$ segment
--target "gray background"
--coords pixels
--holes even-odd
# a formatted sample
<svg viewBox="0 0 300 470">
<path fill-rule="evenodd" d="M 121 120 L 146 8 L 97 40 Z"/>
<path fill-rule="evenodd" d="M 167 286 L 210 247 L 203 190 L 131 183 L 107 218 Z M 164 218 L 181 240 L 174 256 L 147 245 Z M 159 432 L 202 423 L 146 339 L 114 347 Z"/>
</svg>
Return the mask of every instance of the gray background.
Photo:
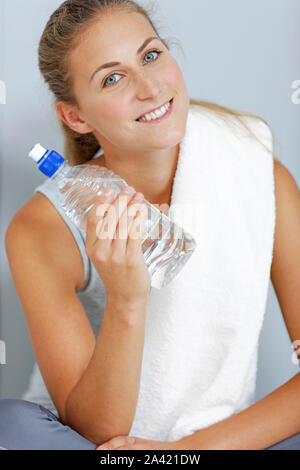
<svg viewBox="0 0 300 470">
<path fill-rule="evenodd" d="M 179 48 L 171 48 L 182 69 L 192 98 L 212 101 L 226 106 L 260 115 L 271 125 L 276 138 L 275 149 L 277 156 L 293 175 L 299 186 L 300 182 L 300 135 L 299 130 L 300 106 L 292 103 L 292 82 L 300 78 L 299 47 L 299 34 L 300 0 L 172 0 L 158 0 L 158 9 L 154 16 L 162 36 L 177 38 L 185 52 L 185 59 Z M 40 76 L 37 63 L 37 49 L 40 36 L 51 13 L 61 4 L 61 0 L 0 0 L 0 79 L 5 80 L 7 89 L 6 105 L 0 105 L 1 223 L 0 257 L 1 265 L 1 310 L 0 339 L 6 342 L 6 365 L 0 365 L 0 397 L 20 397 L 27 386 L 34 359 L 32 348 L 25 319 L 10 273 L 4 248 L 4 236 L 6 228 L 13 215 L 33 194 L 33 189 L 45 179 L 27 157 L 27 153 L 35 143 L 40 142 L 43 146 L 63 152 L 63 142 L 53 109 L 50 95 Z M 287 381 L 299 371 L 299 367 L 293 364 L 291 343 L 273 287 L 270 281 L 267 307 L 260 342 L 256 400 L 260 399 Z"/>
</svg>

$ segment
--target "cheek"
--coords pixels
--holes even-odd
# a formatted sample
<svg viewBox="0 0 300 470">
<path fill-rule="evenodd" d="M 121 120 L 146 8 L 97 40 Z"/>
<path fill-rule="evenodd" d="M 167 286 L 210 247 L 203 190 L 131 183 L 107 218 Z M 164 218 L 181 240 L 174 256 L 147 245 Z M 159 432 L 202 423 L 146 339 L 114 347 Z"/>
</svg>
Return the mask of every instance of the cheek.
<svg viewBox="0 0 300 470">
<path fill-rule="evenodd" d="M 185 87 L 185 81 L 181 70 L 178 64 L 175 60 L 173 60 L 166 69 L 165 74 L 165 82 L 166 82 L 173 85 L 175 87 L 173 88 L 178 88 Z"/>
<path fill-rule="evenodd" d="M 128 114 L 129 116 L 128 110 L 131 109 L 129 104 L 129 100 L 128 96 L 120 94 L 119 96 L 109 98 L 106 103 L 101 102 L 101 106 L 97 109 L 101 109 L 101 120 L 104 126 L 110 128 L 112 127 L 111 124 L 113 121 L 115 129 L 120 129 L 123 124 L 128 120 Z"/>
<path fill-rule="evenodd" d="M 115 124 L 119 121 L 123 121 L 125 117 L 128 117 L 128 104 L 126 99 L 119 96 L 114 99 L 112 96 L 106 97 L 108 98 L 102 96 L 101 99 L 94 98 L 89 104 L 88 111 L 89 115 L 93 121 L 102 127 L 111 127 L 111 123 L 114 122 Z"/>
</svg>

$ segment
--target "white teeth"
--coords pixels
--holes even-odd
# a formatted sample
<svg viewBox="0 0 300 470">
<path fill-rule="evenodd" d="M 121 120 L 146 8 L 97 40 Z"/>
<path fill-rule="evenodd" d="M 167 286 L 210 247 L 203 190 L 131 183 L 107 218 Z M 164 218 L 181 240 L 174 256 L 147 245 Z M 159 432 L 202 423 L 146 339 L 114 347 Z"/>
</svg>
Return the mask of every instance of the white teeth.
<svg viewBox="0 0 300 470">
<path fill-rule="evenodd" d="M 168 110 L 170 106 L 170 103 L 168 103 L 168 104 L 161 107 L 160 109 L 145 115 L 145 116 L 139 119 L 139 121 L 149 121 L 154 120 L 164 115 Z"/>
<path fill-rule="evenodd" d="M 164 109 L 162 107 L 161 110 L 156 110 L 154 114 L 157 116 L 155 117 L 160 117 L 166 112 L 162 110 Z"/>
</svg>

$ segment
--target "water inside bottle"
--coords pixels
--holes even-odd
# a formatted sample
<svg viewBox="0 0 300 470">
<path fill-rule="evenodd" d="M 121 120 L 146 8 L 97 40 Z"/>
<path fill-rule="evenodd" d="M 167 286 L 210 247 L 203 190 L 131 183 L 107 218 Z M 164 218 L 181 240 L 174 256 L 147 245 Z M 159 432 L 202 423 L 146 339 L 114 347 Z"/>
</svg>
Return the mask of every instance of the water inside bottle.
<svg viewBox="0 0 300 470">
<path fill-rule="evenodd" d="M 151 276 L 151 287 L 161 288 L 169 284 L 186 263 L 194 251 L 196 244 L 192 237 L 147 201 L 144 201 L 148 207 L 148 217 L 145 221 L 145 236 L 141 246 L 148 269 Z M 62 200 L 61 205 L 67 216 L 71 218 L 75 225 L 85 232 L 88 211 L 93 207 L 96 195 L 100 195 L 106 187 L 113 187 L 115 191 L 115 197 L 127 186 L 126 182 L 112 172 L 105 168 L 89 165 L 79 165 L 72 168 L 72 172 L 61 177 L 59 183 L 59 188 Z"/>
</svg>

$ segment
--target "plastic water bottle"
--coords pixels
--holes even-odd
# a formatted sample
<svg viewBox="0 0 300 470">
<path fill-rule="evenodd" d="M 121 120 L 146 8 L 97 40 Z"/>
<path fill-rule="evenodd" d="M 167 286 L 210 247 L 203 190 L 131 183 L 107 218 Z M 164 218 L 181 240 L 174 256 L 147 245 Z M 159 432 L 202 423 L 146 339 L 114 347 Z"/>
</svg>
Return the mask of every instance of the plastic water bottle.
<svg viewBox="0 0 300 470">
<path fill-rule="evenodd" d="M 95 165 L 81 165 L 71 166 L 61 155 L 54 151 L 47 150 L 37 143 L 30 151 L 28 156 L 36 162 L 40 171 L 51 179 L 58 186 L 61 199 L 60 204 L 65 213 L 79 229 L 86 232 L 87 214 L 94 205 L 96 197 L 100 195 L 106 187 L 114 187 L 115 197 L 129 185 L 122 178 L 106 168 Z M 148 207 L 148 217 L 145 221 L 145 236 L 142 242 L 142 250 L 147 267 L 151 277 L 151 286 L 159 289 L 167 286 L 183 267 L 195 250 L 196 242 L 192 237 L 147 201 L 143 201 Z"/>
</svg>

